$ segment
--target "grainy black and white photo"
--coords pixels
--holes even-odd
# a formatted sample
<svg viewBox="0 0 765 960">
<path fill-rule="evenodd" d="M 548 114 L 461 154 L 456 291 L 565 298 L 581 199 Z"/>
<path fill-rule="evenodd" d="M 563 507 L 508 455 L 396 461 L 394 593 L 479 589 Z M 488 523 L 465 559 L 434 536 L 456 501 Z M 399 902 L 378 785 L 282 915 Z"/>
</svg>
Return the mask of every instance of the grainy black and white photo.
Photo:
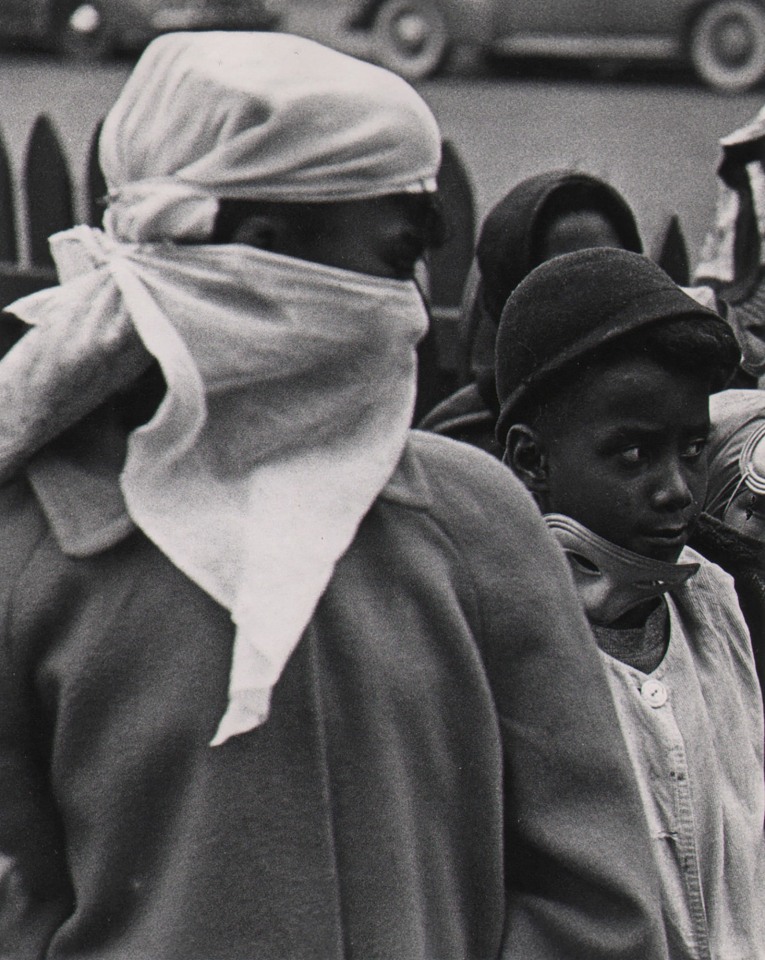
<svg viewBox="0 0 765 960">
<path fill-rule="evenodd" d="M 765 70 L 765 0 L 145 0 L 0 0 L 0 960 L 765 960 Z"/>
</svg>

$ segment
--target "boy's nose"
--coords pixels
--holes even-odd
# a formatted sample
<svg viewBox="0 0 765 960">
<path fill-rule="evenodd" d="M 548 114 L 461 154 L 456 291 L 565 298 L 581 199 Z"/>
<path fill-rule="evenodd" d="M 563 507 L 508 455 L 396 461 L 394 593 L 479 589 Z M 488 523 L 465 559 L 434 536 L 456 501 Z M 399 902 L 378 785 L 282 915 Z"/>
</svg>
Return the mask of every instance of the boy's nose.
<svg viewBox="0 0 765 960">
<path fill-rule="evenodd" d="M 682 463 L 673 461 L 667 464 L 658 481 L 652 497 L 652 505 L 656 508 L 664 511 L 677 510 L 683 510 L 693 503 L 694 498 L 687 475 Z"/>
</svg>

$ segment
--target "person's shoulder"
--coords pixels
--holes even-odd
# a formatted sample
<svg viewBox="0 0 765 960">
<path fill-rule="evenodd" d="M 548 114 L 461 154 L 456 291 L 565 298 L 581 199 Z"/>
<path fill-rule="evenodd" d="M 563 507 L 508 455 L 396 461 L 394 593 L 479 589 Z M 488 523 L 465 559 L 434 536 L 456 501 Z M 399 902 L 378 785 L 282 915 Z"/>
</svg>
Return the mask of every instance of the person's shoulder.
<svg viewBox="0 0 765 960">
<path fill-rule="evenodd" d="M 724 689 L 726 684 L 733 684 L 740 693 L 748 691 L 755 710 L 761 711 L 760 689 L 750 627 L 744 615 L 733 578 L 724 570 L 687 546 L 680 557 L 680 561 L 699 563 L 699 570 L 672 597 L 695 659 L 709 665 L 708 674 L 717 689 Z M 756 635 L 753 642 L 758 645 L 760 638 Z"/>
<path fill-rule="evenodd" d="M 685 546 L 678 561 L 682 563 L 694 563 L 699 565 L 699 572 L 687 582 L 696 585 L 700 583 L 708 584 L 712 590 L 721 590 L 725 592 L 731 590 L 735 591 L 733 577 L 723 567 L 709 559 L 697 550 L 690 546 Z"/>
<path fill-rule="evenodd" d="M 727 571 L 687 545 L 679 558 L 680 562 L 698 564 L 699 568 L 698 572 L 688 579 L 680 591 L 680 596 L 686 598 L 693 609 L 696 618 L 705 621 L 719 623 L 724 619 L 728 620 L 729 626 L 733 624 L 747 632 L 744 619 L 740 607 L 734 579 Z"/>
<path fill-rule="evenodd" d="M 490 454 L 469 444 L 435 434 L 415 429 L 409 432 L 405 448 L 393 477 L 382 493 L 383 497 L 396 498 L 405 490 L 419 489 L 422 493 L 459 500 L 470 494 L 483 498 L 495 492 L 513 498 L 519 496 L 525 499 L 526 493 L 521 484 L 508 468 Z"/>
<path fill-rule="evenodd" d="M 501 473 L 505 473 L 506 469 L 496 458 L 473 446 L 432 432 L 418 429 L 411 429 L 407 437 L 406 454 L 443 466 L 451 464 L 457 469 L 483 469 L 482 465 L 486 465 L 490 469 L 494 468 Z"/>
<path fill-rule="evenodd" d="M 477 536 L 490 535 L 512 527 L 517 531 L 529 524 L 541 524 L 541 516 L 530 495 L 508 467 L 489 454 L 462 442 L 413 429 L 409 434 L 404 451 L 396 470 L 379 497 L 381 501 L 427 511 L 435 522 L 454 531 L 470 531 Z"/>
</svg>

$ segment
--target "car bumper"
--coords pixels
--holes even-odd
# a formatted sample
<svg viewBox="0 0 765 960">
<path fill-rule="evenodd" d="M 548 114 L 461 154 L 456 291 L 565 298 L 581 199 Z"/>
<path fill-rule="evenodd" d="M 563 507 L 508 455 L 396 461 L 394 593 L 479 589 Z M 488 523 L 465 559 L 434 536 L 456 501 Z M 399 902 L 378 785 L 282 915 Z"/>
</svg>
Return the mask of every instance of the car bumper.
<svg viewBox="0 0 765 960">
<path fill-rule="evenodd" d="M 182 30 L 227 29 L 262 29 L 271 28 L 278 23 L 280 16 L 276 10 L 274 0 L 258 0 L 258 2 L 191 4 L 160 8 L 151 17 L 151 26 L 157 33 Z"/>
</svg>

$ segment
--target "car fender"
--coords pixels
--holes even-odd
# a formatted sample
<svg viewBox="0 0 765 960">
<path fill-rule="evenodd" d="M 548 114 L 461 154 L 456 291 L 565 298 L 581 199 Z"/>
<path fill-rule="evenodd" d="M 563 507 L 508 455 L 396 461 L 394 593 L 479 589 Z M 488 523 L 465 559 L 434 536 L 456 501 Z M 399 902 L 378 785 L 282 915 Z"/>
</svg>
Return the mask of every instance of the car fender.
<svg viewBox="0 0 765 960">
<path fill-rule="evenodd" d="M 445 16 L 451 38 L 459 38 L 459 43 L 484 46 L 493 40 L 496 0 L 436 0 Z M 384 0 L 352 0 L 349 4 L 348 26 L 353 29 L 365 30 L 372 26 L 377 12 Z"/>
<path fill-rule="evenodd" d="M 714 4 L 715 0 L 696 0 L 696 2 L 689 3 L 687 8 L 684 13 L 681 38 L 683 49 L 687 49 L 688 41 L 692 28 L 699 17 L 705 10 Z M 765 11 L 765 0 L 755 0 L 755 3 Z"/>
<path fill-rule="evenodd" d="M 494 36 L 496 0 L 441 0 L 445 10 L 452 35 L 459 38 L 460 43 L 484 46 L 490 44 Z"/>
</svg>

